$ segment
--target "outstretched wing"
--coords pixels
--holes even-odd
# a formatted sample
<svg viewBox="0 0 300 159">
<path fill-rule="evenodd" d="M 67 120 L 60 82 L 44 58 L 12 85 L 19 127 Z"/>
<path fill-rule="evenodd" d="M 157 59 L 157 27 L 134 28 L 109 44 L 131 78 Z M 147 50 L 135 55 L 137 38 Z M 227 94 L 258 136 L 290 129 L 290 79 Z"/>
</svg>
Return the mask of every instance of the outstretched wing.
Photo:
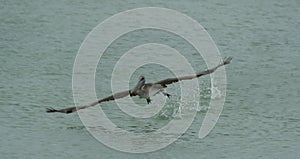
<svg viewBox="0 0 300 159">
<path fill-rule="evenodd" d="M 84 106 L 77 106 L 76 108 L 76 106 L 63 109 L 58 109 L 58 110 L 51 107 L 49 109 L 48 107 L 46 112 L 51 113 L 56 112 L 65 113 L 69 114 L 67 113 L 72 113 L 81 109 L 83 109 L 94 106 L 103 102 L 104 102 L 117 99 L 122 98 L 123 98 L 129 95 L 129 93 L 131 96 L 135 96 L 135 94 L 131 94 L 130 93 L 130 90 L 125 91 L 119 92 L 107 97 L 92 103 Z"/>
<path fill-rule="evenodd" d="M 217 69 L 222 66 L 226 65 L 230 63 L 232 59 L 232 57 L 227 57 L 229 58 L 225 58 L 223 62 L 217 66 L 213 68 L 200 72 L 194 75 L 190 75 L 174 78 L 168 78 L 157 82 L 154 84 L 160 84 L 165 87 L 167 87 L 167 85 L 178 82 L 179 81 L 185 80 L 189 80 L 200 77 L 204 75 L 210 74 L 214 72 Z"/>
</svg>

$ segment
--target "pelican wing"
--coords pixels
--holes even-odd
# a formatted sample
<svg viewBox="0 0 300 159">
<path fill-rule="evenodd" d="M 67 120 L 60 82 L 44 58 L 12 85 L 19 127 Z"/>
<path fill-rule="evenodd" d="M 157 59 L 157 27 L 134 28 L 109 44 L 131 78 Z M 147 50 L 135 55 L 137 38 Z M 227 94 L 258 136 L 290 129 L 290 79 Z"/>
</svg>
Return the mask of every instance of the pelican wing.
<svg viewBox="0 0 300 159">
<path fill-rule="evenodd" d="M 131 94 L 130 91 L 130 90 L 125 91 L 119 92 L 105 98 L 99 100 L 95 102 L 91 103 L 87 105 L 81 106 L 76 106 L 62 109 L 58 109 L 58 110 L 51 107 L 49 109 L 48 107 L 46 112 L 51 113 L 56 112 L 65 113 L 69 114 L 67 113 L 72 113 L 81 109 L 83 109 L 94 106 L 103 102 L 110 101 L 110 100 L 114 100 L 126 97 L 127 96 L 130 94 L 131 96 L 135 96 L 135 94 Z"/>
<path fill-rule="evenodd" d="M 168 78 L 157 82 L 154 84 L 160 84 L 165 87 L 167 87 L 167 85 L 178 82 L 179 81 L 185 80 L 189 80 L 200 77 L 204 75 L 210 74 L 212 73 L 217 69 L 222 66 L 226 65 L 230 63 L 232 59 L 232 57 L 227 57 L 229 58 L 225 58 L 222 63 L 215 67 L 198 73 L 194 75 L 190 75 L 174 78 Z"/>
</svg>

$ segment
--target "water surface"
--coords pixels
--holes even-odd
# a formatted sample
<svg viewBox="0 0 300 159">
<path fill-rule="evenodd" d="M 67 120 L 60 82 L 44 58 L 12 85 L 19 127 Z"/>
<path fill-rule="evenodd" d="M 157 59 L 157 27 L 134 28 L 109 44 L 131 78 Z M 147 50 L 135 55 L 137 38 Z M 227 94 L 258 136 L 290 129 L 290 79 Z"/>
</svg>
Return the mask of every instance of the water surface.
<svg viewBox="0 0 300 159">
<path fill-rule="evenodd" d="M 105 2 L 95 1 L 36 1 L 2 1 L 0 8 L 0 62 L 1 66 L 0 105 L 0 116 L 1 120 L 0 129 L 1 140 L 0 153 L 2 158 L 137 158 L 273 158 L 298 158 L 300 145 L 300 111 L 299 104 L 300 84 L 299 58 L 300 35 L 299 28 L 300 22 L 299 1 L 294 0 L 282 1 L 277 0 L 251 1 L 242 1 L 232 0 L 224 2 L 214 1 L 181 1 L 173 2 L 151 1 L 109 1 Z M 101 21 L 119 12 L 134 8 L 147 6 L 164 7 L 177 10 L 195 19 L 205 27 L 216 43 L 223 56 L 234 56 L 234 62 L 226 68 L 228 85 L 227 96 L 223 111 L 219 120 L 212 132 L 205 139 L 199 139 L 197 135 L 209 101 L 208 97 L 210 84 L 208 77 L 202 78 L 202 110 L 198 112 L 196 118 L 188 131 L 173 144 L 159 151 L 143 154 L 130 154 L 121 152 L 108 148 L 93 138 L 84 127 L 77 114 L 66 115 L 62 114 L 45 114 L 45 108 L 49 106 L 66 107 L 74 104 L 72 94 L 72 67 L 79 47 L 87 34 Z M 136 45 L 148 42 L 158 42 L 167 44 L 183 53 L 191 62 L 195 68 L 205 69 L 205 64 L 189 44 L 174 35 L 153 30 L 132 33 L 123 37 L 109 48 L 103 58 L 107 61 L 114 61 L 125 51 Z M 121 111 L 117 111 L 112 102 L 102 105 L 110 118 L 129 131 L 143 132 L 152 131 L 161 126 L 172 118 L 172 112 L 166 115 L 158 114 L 153 120 L 143 121 L 128 117 L 124 120 L 118 120 L 124 117 Z M 100 98 L 110 93 L 109 85 L 111 68 L 107 62 L 100 62 L 96 74 L 97 95 Z M 137 71 L 136 76 L 141 72 L 146 72 L 150 82 L 163 78 L 157 76 L 155 72 L 166 71 L 165 76 L 173 75 L 155 64 Z M 176 97 L 178 90 L 176 85 L 170 88 L 175 94 L 169 105 L 176 105 Z M 171 111 L 173 107 L 165 108 Z M 131 77 L 134 83 L 135 77 Z"/>
</svg>

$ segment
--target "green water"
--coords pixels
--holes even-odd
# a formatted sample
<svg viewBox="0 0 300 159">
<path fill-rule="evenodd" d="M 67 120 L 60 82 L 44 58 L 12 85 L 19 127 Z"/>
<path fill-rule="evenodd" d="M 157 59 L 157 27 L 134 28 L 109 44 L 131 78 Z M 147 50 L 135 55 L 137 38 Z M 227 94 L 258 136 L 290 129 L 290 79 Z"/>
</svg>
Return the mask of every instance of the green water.
<svg viewBox="0 0 300 159">
<path fill-rule="evenodd" d="M 300 140 L 300 110 L 299 105 L 300 83 L 300 30 L 300 2 L 296 0 L 281 1 L 277 0 L 270 0 L 240 1 L 236 0 L 222 1 L 180 1 L 174 2 L 152 1 L 57 1 L 29 1 L 2 1 L 0 7 L 0 68 L 1 72 L 0 99 L 0 154 L 1 158 L 121 158 L 224 158 L 299 158 Z M 209 90 L 209 78 L 202 78 L 202 109 L 187 132 L 174 143 L 161 150 L 144 154 L 132 154 L 120 152 L 106 147 L 91 136 L 81 122 L 77 114 L 68 115 L 62 114 L 45 114 L 45 107 L 52 106 L 62 108 L 73 105 L 72 86 L 72 78 L 73 64 L 78 50 L 85 37 L 98 23 L 115 14 L 130 9 L 149 6 L 162 7 L 173 9 L 186 14 L 201 23 L 213 38 L 223 56 L 234 56 L 233 63 L 226 68 L 227 78 L 227 96 L 223 111 L 213 131 L 204 139 L 198 139 L 198 131 L 207 109 Z M 191 62 L 193 66 L 203 70 L 205 66 L 201 57 L 196 56 L 195 50 L 188 44 L 174 35 L 153 30 L 148 30 L 133 33 L 125 36 L 108 48 L 107 52 L 116 52 L 112 54 L 104 54 L 103 59 L 115 61 L 123 52 L 138 44 L 155 41 L 167 44 L 183 53 Z M 161 126 L 169 121 L 171 114 L 156 116 L 154 120 L 148 121 L 135 121 L 133 117 L 120 120 L 122 112 L 116 111 L 117 107 L 107 107 L 115 103 L 106 103 L 104 108 L 106 113 L 110 114 L 111 119 L 128 130 L 143 132 L 154 129 L 154 125 Z M 110 75 L 112 68 L 108 63 L 100 62 L 96 75 L 96 84 L 97 94 L 100 99 L 110 93 Z M 147 77 L 152 81 L 164 78 L 155 74 L 165 70 L 155 65 L 149 65 L 149 67 L 141 68 L 140 72 L 148 71 Z M 169 104 L 176 105 L 177 90 L 176 85 L 169 89 L 175 92 Z M 169 71 L 165 76 L 173 75 Z M 132 77 L 133 83 L 136 78 Z"/>
</svg>

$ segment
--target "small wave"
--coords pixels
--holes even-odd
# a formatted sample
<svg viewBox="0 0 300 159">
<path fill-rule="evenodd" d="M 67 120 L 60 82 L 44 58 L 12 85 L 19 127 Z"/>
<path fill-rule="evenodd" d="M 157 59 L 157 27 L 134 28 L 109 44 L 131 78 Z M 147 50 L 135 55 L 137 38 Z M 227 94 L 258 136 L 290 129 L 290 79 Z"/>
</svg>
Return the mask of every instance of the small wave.
<svg viewBox="0 0 300 159">
<path fill-rule="evenodd" d="M 85 126 L 70 126 L 68 127 L 67 128 L 67 129 L 74 130 L 80 130 L 85 129 Z"/>
</svg>

